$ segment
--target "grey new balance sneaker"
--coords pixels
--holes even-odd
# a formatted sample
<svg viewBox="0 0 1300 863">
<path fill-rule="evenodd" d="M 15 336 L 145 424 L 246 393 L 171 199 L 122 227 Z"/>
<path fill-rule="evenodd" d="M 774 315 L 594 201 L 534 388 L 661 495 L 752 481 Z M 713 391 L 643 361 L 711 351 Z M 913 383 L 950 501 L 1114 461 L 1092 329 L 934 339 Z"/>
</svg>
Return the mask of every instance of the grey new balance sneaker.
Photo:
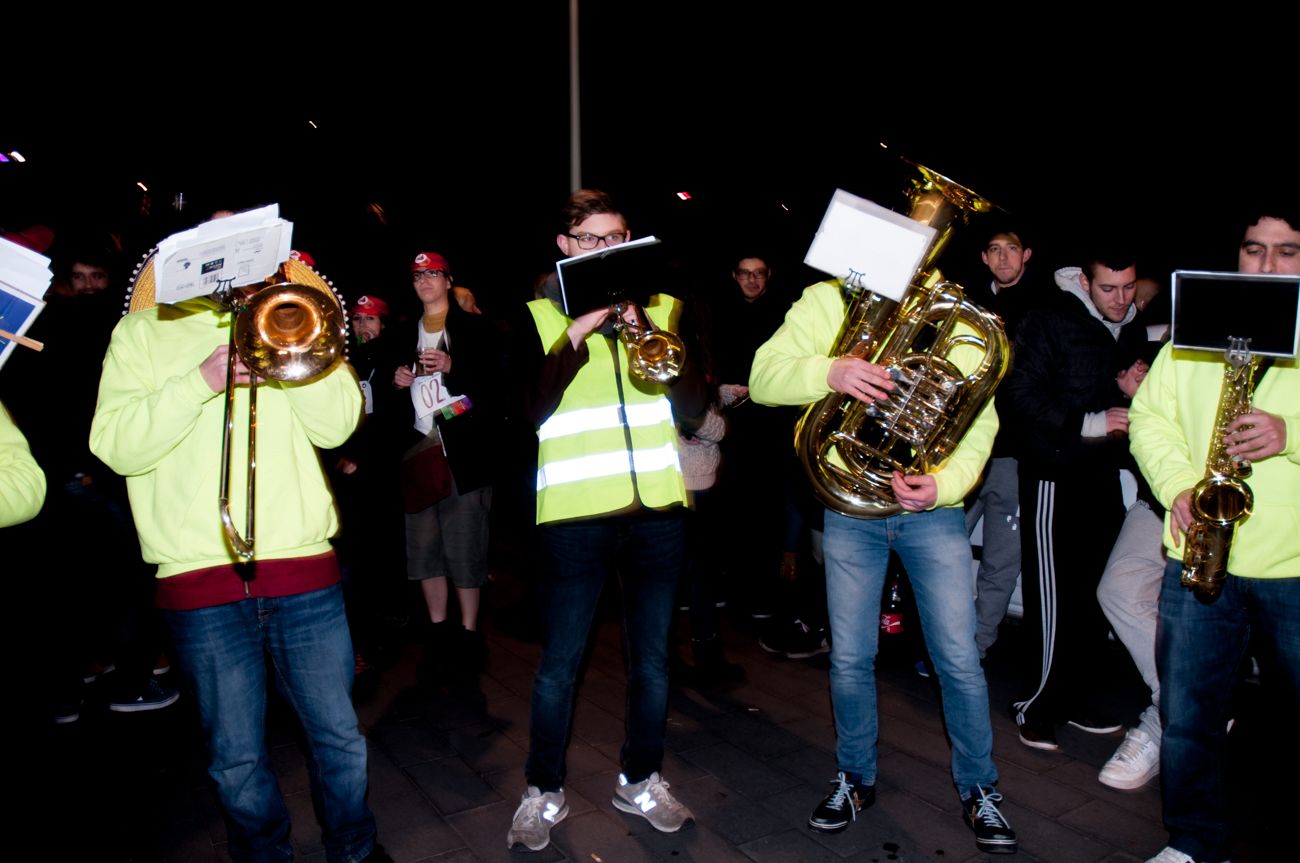
<svg viewBox="0 0 1300 863">
<path fill-rule="evenodd" d="M 569 811 L 563 790 L 551 792 L 542 792 L 535 786 L 530 785 L 526 790 L 516 811 L 507 838 L 508 847 L 512 848 L 516 845 L 522 845 L 533 851 L 539 851 L 548 846 L 550 829 L 564 819 Z"/>
<path fill-rule="evenodd" d="M 658 772 L 640 782 L 630 784 L 624 774 L 619 775 L 612 800 L 614 807 L 624 812 L 644 817 L 657 831 L 669 833 L 677 831 L 695 820 L 689 809 L 674 798 L 668 790 L 669 785 Z"/>
</svg>

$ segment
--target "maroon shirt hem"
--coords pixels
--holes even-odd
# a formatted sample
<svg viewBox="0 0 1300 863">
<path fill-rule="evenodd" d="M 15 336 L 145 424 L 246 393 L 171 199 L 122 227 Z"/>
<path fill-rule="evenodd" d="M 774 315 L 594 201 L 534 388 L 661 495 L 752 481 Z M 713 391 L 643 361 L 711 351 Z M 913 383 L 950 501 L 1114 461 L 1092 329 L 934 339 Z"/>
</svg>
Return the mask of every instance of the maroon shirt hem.
<svg viewBox="0 0 1300 863">
<path fill-rule="evenodd" d="M 200 569 L 157 580 L 155 602 L 157 608 L 175 611 L 200 609 L 260 597 L 267 598 L 297 595 L 329 587 L 341 581 L 341 574 L 335 554 L 331 551 L 309 557 L 255 561 L 252 565 L 253 578 L 245 582 L 233 564 Z"/>
</svg>

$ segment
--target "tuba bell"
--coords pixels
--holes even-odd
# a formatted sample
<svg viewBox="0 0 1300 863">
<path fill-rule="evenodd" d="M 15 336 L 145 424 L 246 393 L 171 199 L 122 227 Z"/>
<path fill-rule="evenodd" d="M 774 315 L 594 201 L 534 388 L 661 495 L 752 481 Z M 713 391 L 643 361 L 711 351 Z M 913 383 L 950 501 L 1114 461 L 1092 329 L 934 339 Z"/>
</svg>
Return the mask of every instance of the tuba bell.
<svg viewBox="0 0 1300 863">
<path fill-rule="evenodd" d="M 890 486 L 894 470 L 913 476 L 926 473 L 952 453 L 1008 369 L 1011 356 L 1001 319 L 967 300 L 960 285 L 944 280 L 934 264 L 960 224 L 964 225 L 972 214 L 993 210 L 992 203 L 971 190 L 922 165 L 911 163 L 918 173 L 908 189 L 909 217 L 937 230 L 905 294 L 898 302 L 840 281 L 847 305 L 845 319 L 830 356 L 857 356 L 885 367 L 896 387 L 885 399 L 867 404 L 837 392 L 808 407 L 796 427 L 796 451 L 818 499 L 829 508 L 854 518 L 884 517 L 901 511 Z M 964 375 L 948 357 L 951 352 L 966 345 L 982 352 L 977 369 Z"/>
</svg>

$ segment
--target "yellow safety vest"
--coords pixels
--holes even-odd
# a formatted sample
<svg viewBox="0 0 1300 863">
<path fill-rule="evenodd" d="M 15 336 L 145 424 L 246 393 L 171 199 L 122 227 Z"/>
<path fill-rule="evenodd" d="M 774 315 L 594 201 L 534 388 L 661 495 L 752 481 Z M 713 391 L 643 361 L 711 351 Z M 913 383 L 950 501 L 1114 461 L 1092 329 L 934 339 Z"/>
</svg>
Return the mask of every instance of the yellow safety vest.
<svg viewBox="0 0 1300 863">
<path fill-rule="evenodd" d="M 648 508 L 665 508 L 687 502 L 677 448 L 677 435 L 666 387 L 633 379 L 628 375 L 625 349 L 597 332 L 587 336 L 588 358 L 564 392 L 559 405 L 538 430 L 537 523 L 602 516 L 629 508 L 637 499 Z M 528 303 L 542 343 L 548 349 L 564 336 L 571 321 L 552 300 L 542 299 Z M 674 298 L 659 294 L 644 310 L 657 327 L 672 329 L 680 305 Z"/>
</svg>

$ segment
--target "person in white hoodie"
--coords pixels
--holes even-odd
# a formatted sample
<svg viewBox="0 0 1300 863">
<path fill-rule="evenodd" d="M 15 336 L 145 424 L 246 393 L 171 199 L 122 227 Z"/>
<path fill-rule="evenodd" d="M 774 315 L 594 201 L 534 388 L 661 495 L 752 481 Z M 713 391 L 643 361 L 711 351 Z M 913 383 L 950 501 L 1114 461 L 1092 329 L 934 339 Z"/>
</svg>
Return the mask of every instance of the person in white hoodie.
<svg viewBox="0 0 1300 863">
<path fill-rule="evenodd" d="M 1133 321 L 1136 267 L 1130 251 L 1104 249 L 1085 257 L 1083 267 L 1058 270 L 1055 279 L 1061 292 L 1044 306 L 1029 313 L 1018 327 L 1011 373 L 998 392 L 999 411 L 1015 434 L 1022 522 L 1022 587 L 1027 624 L 1039 626 L 1025 657 L 1027 694 L 1012 705 L 1022 744 L 1038 749 L 1057 751 L 1056 725 L 1067 722 L 1083 731 L 1101 734 L 1116 732 L 1123 726 L 1095 714 L 1090 701 L 1101 684 L 1096 671 L 1096 648 L 1105 644 L 1107 626 L 1094 593 L 1125 514 L 1118 472 L 1127 451 L 1127 398 L 1116 380 L 1140 353 L 1146 335 Z"/>
</svg>

